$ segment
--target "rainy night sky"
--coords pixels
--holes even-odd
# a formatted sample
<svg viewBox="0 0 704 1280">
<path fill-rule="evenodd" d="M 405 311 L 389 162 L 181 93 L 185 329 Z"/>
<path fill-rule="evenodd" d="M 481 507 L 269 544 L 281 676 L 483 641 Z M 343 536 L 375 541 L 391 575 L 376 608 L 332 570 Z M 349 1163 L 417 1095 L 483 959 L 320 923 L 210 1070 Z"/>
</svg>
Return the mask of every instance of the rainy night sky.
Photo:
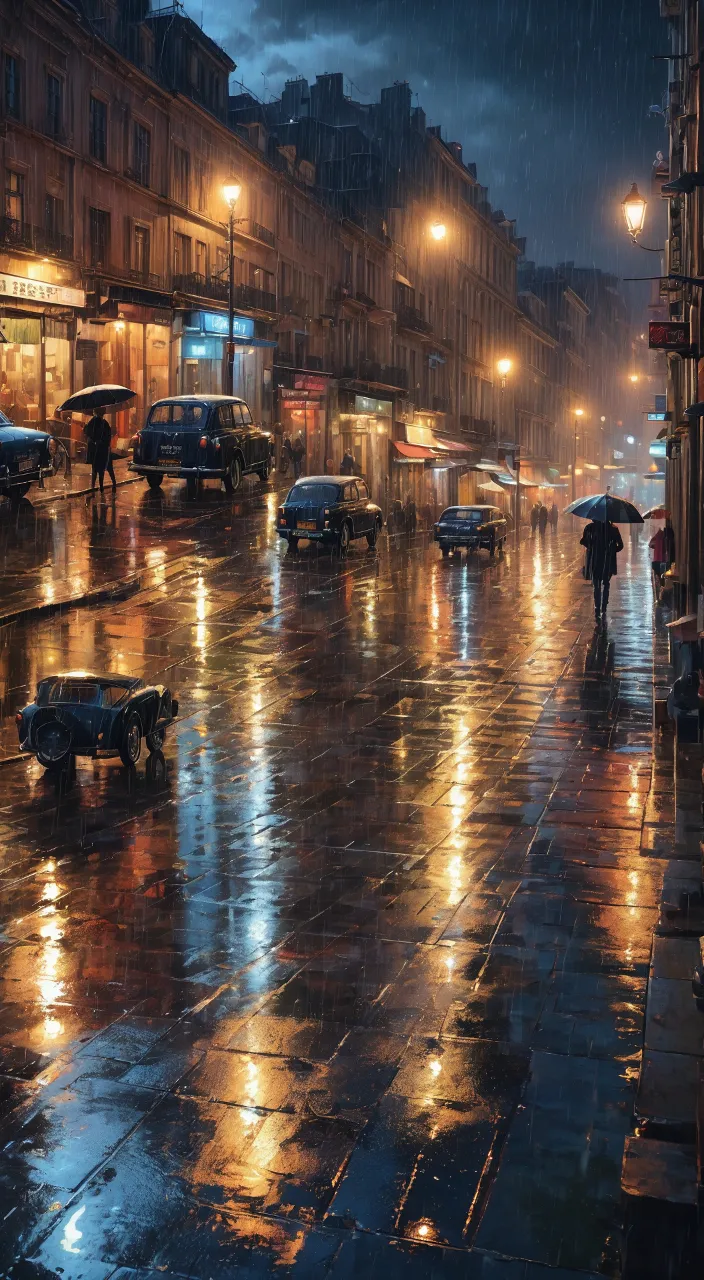
<svg viewBox="0 0 704 1280">
<path fill-rule="evenodd" d="M 542 263 L 571 258 L 628 275 L 643 271 L 645 255 L 629 247 L 621 229 L 619 203 L 632 179 L 647 189 L 654 153 L 666 144 L 663 116 L 647 114 L 652 103 L 660 105 L 667 80 L 667 62 L 653 62 L 650 55 L 668 50 L 668 29 L 658 13 L 657 0 L 257 0 L 186 0 L 186 9 L 233 57 L 244 85 L 261 98 L 277 95 L 288 77 L 342 70 L 348 78 L 347 91 L 364 102 L 376 97 L 382 85 L 408 79 L 431 124 L 441 124 L 444 138 L 463 142 L 465 160 L 478 162 L 478 179 L 489 186 L 492 203 L 518 220 L 518 232 L 528 237 L 527 255 Z"/>
</svg>

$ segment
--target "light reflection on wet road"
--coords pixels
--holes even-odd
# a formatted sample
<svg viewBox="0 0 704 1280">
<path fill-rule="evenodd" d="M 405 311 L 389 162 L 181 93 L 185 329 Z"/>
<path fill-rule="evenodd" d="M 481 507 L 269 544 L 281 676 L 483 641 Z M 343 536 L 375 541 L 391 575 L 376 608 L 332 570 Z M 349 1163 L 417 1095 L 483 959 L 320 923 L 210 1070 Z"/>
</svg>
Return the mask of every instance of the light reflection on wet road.
<svg viewBox="0 0 704 1280">
<path fill-rule="evenodd" d="M 97 557 L 106 576 L 131 556 L 152 575 L 133 599 L 7 629 L 0 650 L 3 707 L 0 752 L 16 751 L 12 716 L 39 674 L 56 667 L 112 668 L 166 681 L 178 696 L 182 713 L 165 749 L 167 775 L 79 761 L 77 784 L 60 796 L 33 763 L 9 763 L 0 768 L 0 1124 L 0 1272 L 20 1276 L 108 1277 L 269 1275 L 537 1278 L 518 1258 L 559 1269 L 555 1274 L 617 1272 L 621 1153 L 631 1123 L 648 964 L 663 864 L 641 855 L 651 822 L 664 820 L 667 786 L 651 769 L 651 618 L 645 547 L 617 579 L 608 632 L 593 633 L 588 586 L 578 577 L 574 531 L 527 543 L 501 560 L 442 561 L 426 540 L 354 547 L 346 563 L 306 550 L 293 559 L 277 543 L 273 492 L 233 506 L 214 496 L 192 513 L 168 489 L 163 512 L 136 485 L 120 491 Z M 83 572 L 92 551 L 80 542 L 89 511 L 57 519 L 69 569 Z M 28 551 L 25 573 L 44 572 Z"/>
</svg>

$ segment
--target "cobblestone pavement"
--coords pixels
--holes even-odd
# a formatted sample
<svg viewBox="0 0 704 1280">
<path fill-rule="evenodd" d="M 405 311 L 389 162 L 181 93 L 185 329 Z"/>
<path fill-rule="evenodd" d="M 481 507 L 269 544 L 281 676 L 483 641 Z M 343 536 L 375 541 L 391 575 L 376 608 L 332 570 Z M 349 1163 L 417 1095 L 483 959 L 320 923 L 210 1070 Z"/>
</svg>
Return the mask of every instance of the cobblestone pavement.
<svg viewBox="0 0 704 1280">
<path fill-rule="evenodd" d="M 662 878 L 654 832 L 670 819 L 671 787 L 652 759 L 652 622 L 646 546 L 626 547 L 606 630 L 594 632 L 588 586 L 580 578 L 576 529 L 527 542 L 501 559 L 443 560 L 425 537 L 353 550 L 344 562 L 307 550 L 292 558 L 275 540 L 275 494 L 184 515 L 170 489 L 158 509 L 131 485 L 118 493 L 111 561 L 139 554 L 155 575 L 133 599 L 0 631 L 4 751 L 15 750 L 13 717 L 39 674 L 58 667 L 111 668 L 164 679 L 180 697 L 180 717 L 156 769 L 79 761 L 76 782 L 62 793 L 25 760 L 0 769 L 0 1275 L 82 1280 L 291 1276 L 533 1280 L 619 1273 L 621 1157 L 632 1124 L 651 940 Z"/>
</svg>

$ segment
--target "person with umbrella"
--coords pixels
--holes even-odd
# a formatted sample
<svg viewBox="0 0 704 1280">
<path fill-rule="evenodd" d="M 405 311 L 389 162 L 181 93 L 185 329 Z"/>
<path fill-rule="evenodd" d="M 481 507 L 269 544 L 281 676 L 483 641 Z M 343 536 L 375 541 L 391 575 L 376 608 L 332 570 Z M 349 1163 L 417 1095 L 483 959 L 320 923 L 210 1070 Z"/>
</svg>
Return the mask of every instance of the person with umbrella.
<svg viewBox="0 0 704 1280">
<path fill-rule="evenodd" d="M 99 481 L 100 493 L 104 494 L 104 478 L 106 469 L 112 481 L 113 491 L 117 487 L 111 452 L 112 429 L 110 424 L 105 417 L 105 408 L 97 407 L 94 415 L 83 429 L 88 442 L 88 458 L 92 465 L 91 492 L 95 491 L 96 476 Z"/>
<path fill-rule="evenodd" d="M 593 582 L 595 614 L 597 623 L 604 620 L 609 597 L 611 579 L 617 572 L 617 555 L 623 548 L 623 541 L 615 523 L 643 524 L 642 518 L 636 507 L 629 501 L 608 493 L 576 500 L 568 505 L 565 514 L 572 514 L 590 521 L 580 541 L 586 548 L 585 577 Z"/>
</svg>

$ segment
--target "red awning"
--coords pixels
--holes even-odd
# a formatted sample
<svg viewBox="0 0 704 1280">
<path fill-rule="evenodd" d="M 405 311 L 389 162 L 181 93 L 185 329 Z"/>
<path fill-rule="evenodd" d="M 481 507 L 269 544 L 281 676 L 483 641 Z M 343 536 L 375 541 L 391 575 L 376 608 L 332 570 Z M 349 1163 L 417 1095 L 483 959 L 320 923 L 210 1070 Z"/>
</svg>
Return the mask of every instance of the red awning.
<svg viewBox="0 0 704 1280">
<path fill-rule="evenodd" d="M 413 445 L 398 441 L 394 441 L 394 447 L 401 456 L 407 459 L 421 461 L 437 459 L 440 455 L 432 449 L 424 446 Z"/>
</svg>

